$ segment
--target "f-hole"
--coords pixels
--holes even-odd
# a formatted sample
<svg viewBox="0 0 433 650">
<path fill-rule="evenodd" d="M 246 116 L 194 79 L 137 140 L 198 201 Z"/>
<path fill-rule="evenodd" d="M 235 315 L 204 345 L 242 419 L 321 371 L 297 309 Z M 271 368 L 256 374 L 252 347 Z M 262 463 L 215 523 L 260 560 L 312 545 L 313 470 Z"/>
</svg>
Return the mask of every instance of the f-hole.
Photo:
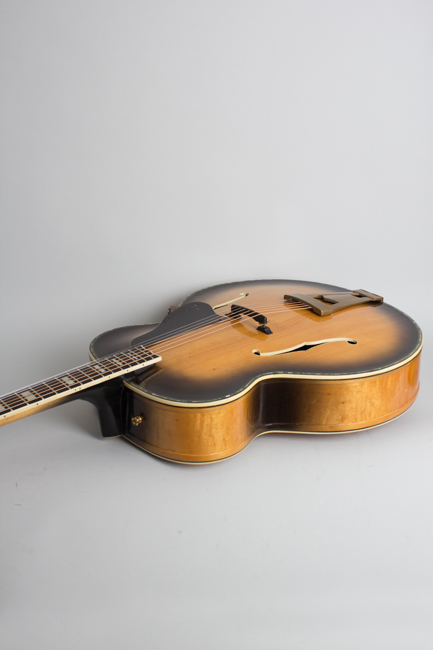
<svg viewBox="0 0 433 650">
<path fill-rule="evenodd" d="M 304 342 L 296 346 L 287 349 L 274 351 L 270 352 L 262 352 L 256 348 L 252 351 L 254 355 L 261 356 L 273 356 L 292 353 L 293 352 L 307 351 L 317 346 L 337 342 L 346 342 L 352 345 L 355 345 L 359 342 L 353 339 L 343 338 L 334 338 L 325 340 L 310 342 Z"/>
</svg>

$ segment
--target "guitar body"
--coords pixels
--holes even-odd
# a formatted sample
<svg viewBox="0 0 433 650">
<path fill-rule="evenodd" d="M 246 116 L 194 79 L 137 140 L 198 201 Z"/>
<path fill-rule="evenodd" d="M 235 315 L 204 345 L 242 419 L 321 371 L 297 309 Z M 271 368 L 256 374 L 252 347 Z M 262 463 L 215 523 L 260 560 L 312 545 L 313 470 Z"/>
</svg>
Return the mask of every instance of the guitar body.
<svg viewBox="0 0 433 650">
<path fill-rule="evenodd" d="M 329 315 L 319 315 L 283 298 L 288 294 L 306 295 L 331 294 L 349 291 L 340 287 L 300 281 L 268 280 L 219 285 L 192 294 L 159 325 L 146 325 L 119 328 L 98 336 L 90 345 L 90 358 L 95 360 L 141 342 L 150 348 L 158 332 L 182 326 L 197 317 L 208 318 L 209 325 L 189 332 L 180 337 L 182 345 L 172 339 L 158 346 L 162 361 L 124 382 L 120 434 L 139 447 L 164 459 L 186 463 L 203 463 L 219 461 L 238 453 L 256 436 L 269 432 L 283 432 L 319 434 L 341 433 L 369 428 L 393 419 L 409 408 L 415 399 L 419 388 L 419 365 L 422 337 L 419 327 L 405 314 L 385 303 L 358 304 Z M 227 318 L 233 304 L 266 316 L 267 326 L 260 331 L 257 318 Z M 211 314 L 220 318 L 212 322 Z"/>
</svg>

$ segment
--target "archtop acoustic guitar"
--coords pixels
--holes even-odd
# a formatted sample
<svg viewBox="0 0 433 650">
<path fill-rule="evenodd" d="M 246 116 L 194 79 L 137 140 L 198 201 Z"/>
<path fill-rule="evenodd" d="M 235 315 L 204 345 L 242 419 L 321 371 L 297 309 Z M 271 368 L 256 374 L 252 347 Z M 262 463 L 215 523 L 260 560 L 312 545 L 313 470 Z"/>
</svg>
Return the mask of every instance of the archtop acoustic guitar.
<svg viewBox="0 0 433 650">
<path fill-rule="evenodd" d="M 319 283 L 284 280 L 264 280 L 225 284 L 198 291 L 170 310 L 160 324 L 122 327 L 99 335 L 90 344 L 90 362 L 0 398 L 0 425 L 77 398 L 92 402 L 98 408 L 103 437 L 122 436 L 142 449 L 168 460 L 185 463 L 207 463 L 225 459 L 242 450 L 254 437 L 269 432 L 284 432 L 318 434 L 342 433 L 370 428 L 396 418 L 411 406 L 418 392 L 422 334 L 416 323 L 407 315 L 385 303 L 382 297 L 365 290 L 349 290 Z"/>
</svg>

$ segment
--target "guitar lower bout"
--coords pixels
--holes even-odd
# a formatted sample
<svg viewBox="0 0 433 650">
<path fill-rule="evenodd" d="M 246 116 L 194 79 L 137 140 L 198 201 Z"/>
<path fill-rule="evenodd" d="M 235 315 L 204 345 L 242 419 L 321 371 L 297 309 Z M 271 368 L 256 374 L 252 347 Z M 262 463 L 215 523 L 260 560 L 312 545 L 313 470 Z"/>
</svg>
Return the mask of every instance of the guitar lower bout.
<svg viewBox="0 0 433 650">
<path fill-rule="evenodd" d="M 356 379 L 311 380 L 305 379 L 276 378 L 264 379 L 256 384 L 246 393 L 234 400 L 213 406 L 204 405 L 193 408 L 165 404 L 145 397 L 133 391 L 129 394 L 127 430 L 122 434 L 128 441 L 156 456 L 172 461 L 190 464 L 216 462 L 237 454 L 256 437 L 271 432 L 314 434 L 338 434 L 368 429 L 392 420 L 404 413 L 414 402 L 419 388 L 419 365 L 420 358 L 419 354 L 408 363 L 390 372 Z"/>
</svg>

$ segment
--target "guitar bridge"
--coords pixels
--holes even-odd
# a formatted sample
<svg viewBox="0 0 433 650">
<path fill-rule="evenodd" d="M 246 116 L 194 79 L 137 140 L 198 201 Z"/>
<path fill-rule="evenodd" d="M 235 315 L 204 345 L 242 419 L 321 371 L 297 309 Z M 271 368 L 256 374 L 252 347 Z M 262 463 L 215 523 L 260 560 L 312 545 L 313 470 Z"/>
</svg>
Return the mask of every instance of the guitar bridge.
<svg viewBox="0 0 433 650">
<path fill-rule="evenodd" d="M 243 316 L 251 317 L 254 320 L 259 323 L 257 330 L 267 335 L 272 334 L 272 330 L 267 325 L 267 317 L 255 311 L 243 306 L 232 304 L 230 312 L 225 315 L 233 320 L 239 319 Z"/>
</svg>

